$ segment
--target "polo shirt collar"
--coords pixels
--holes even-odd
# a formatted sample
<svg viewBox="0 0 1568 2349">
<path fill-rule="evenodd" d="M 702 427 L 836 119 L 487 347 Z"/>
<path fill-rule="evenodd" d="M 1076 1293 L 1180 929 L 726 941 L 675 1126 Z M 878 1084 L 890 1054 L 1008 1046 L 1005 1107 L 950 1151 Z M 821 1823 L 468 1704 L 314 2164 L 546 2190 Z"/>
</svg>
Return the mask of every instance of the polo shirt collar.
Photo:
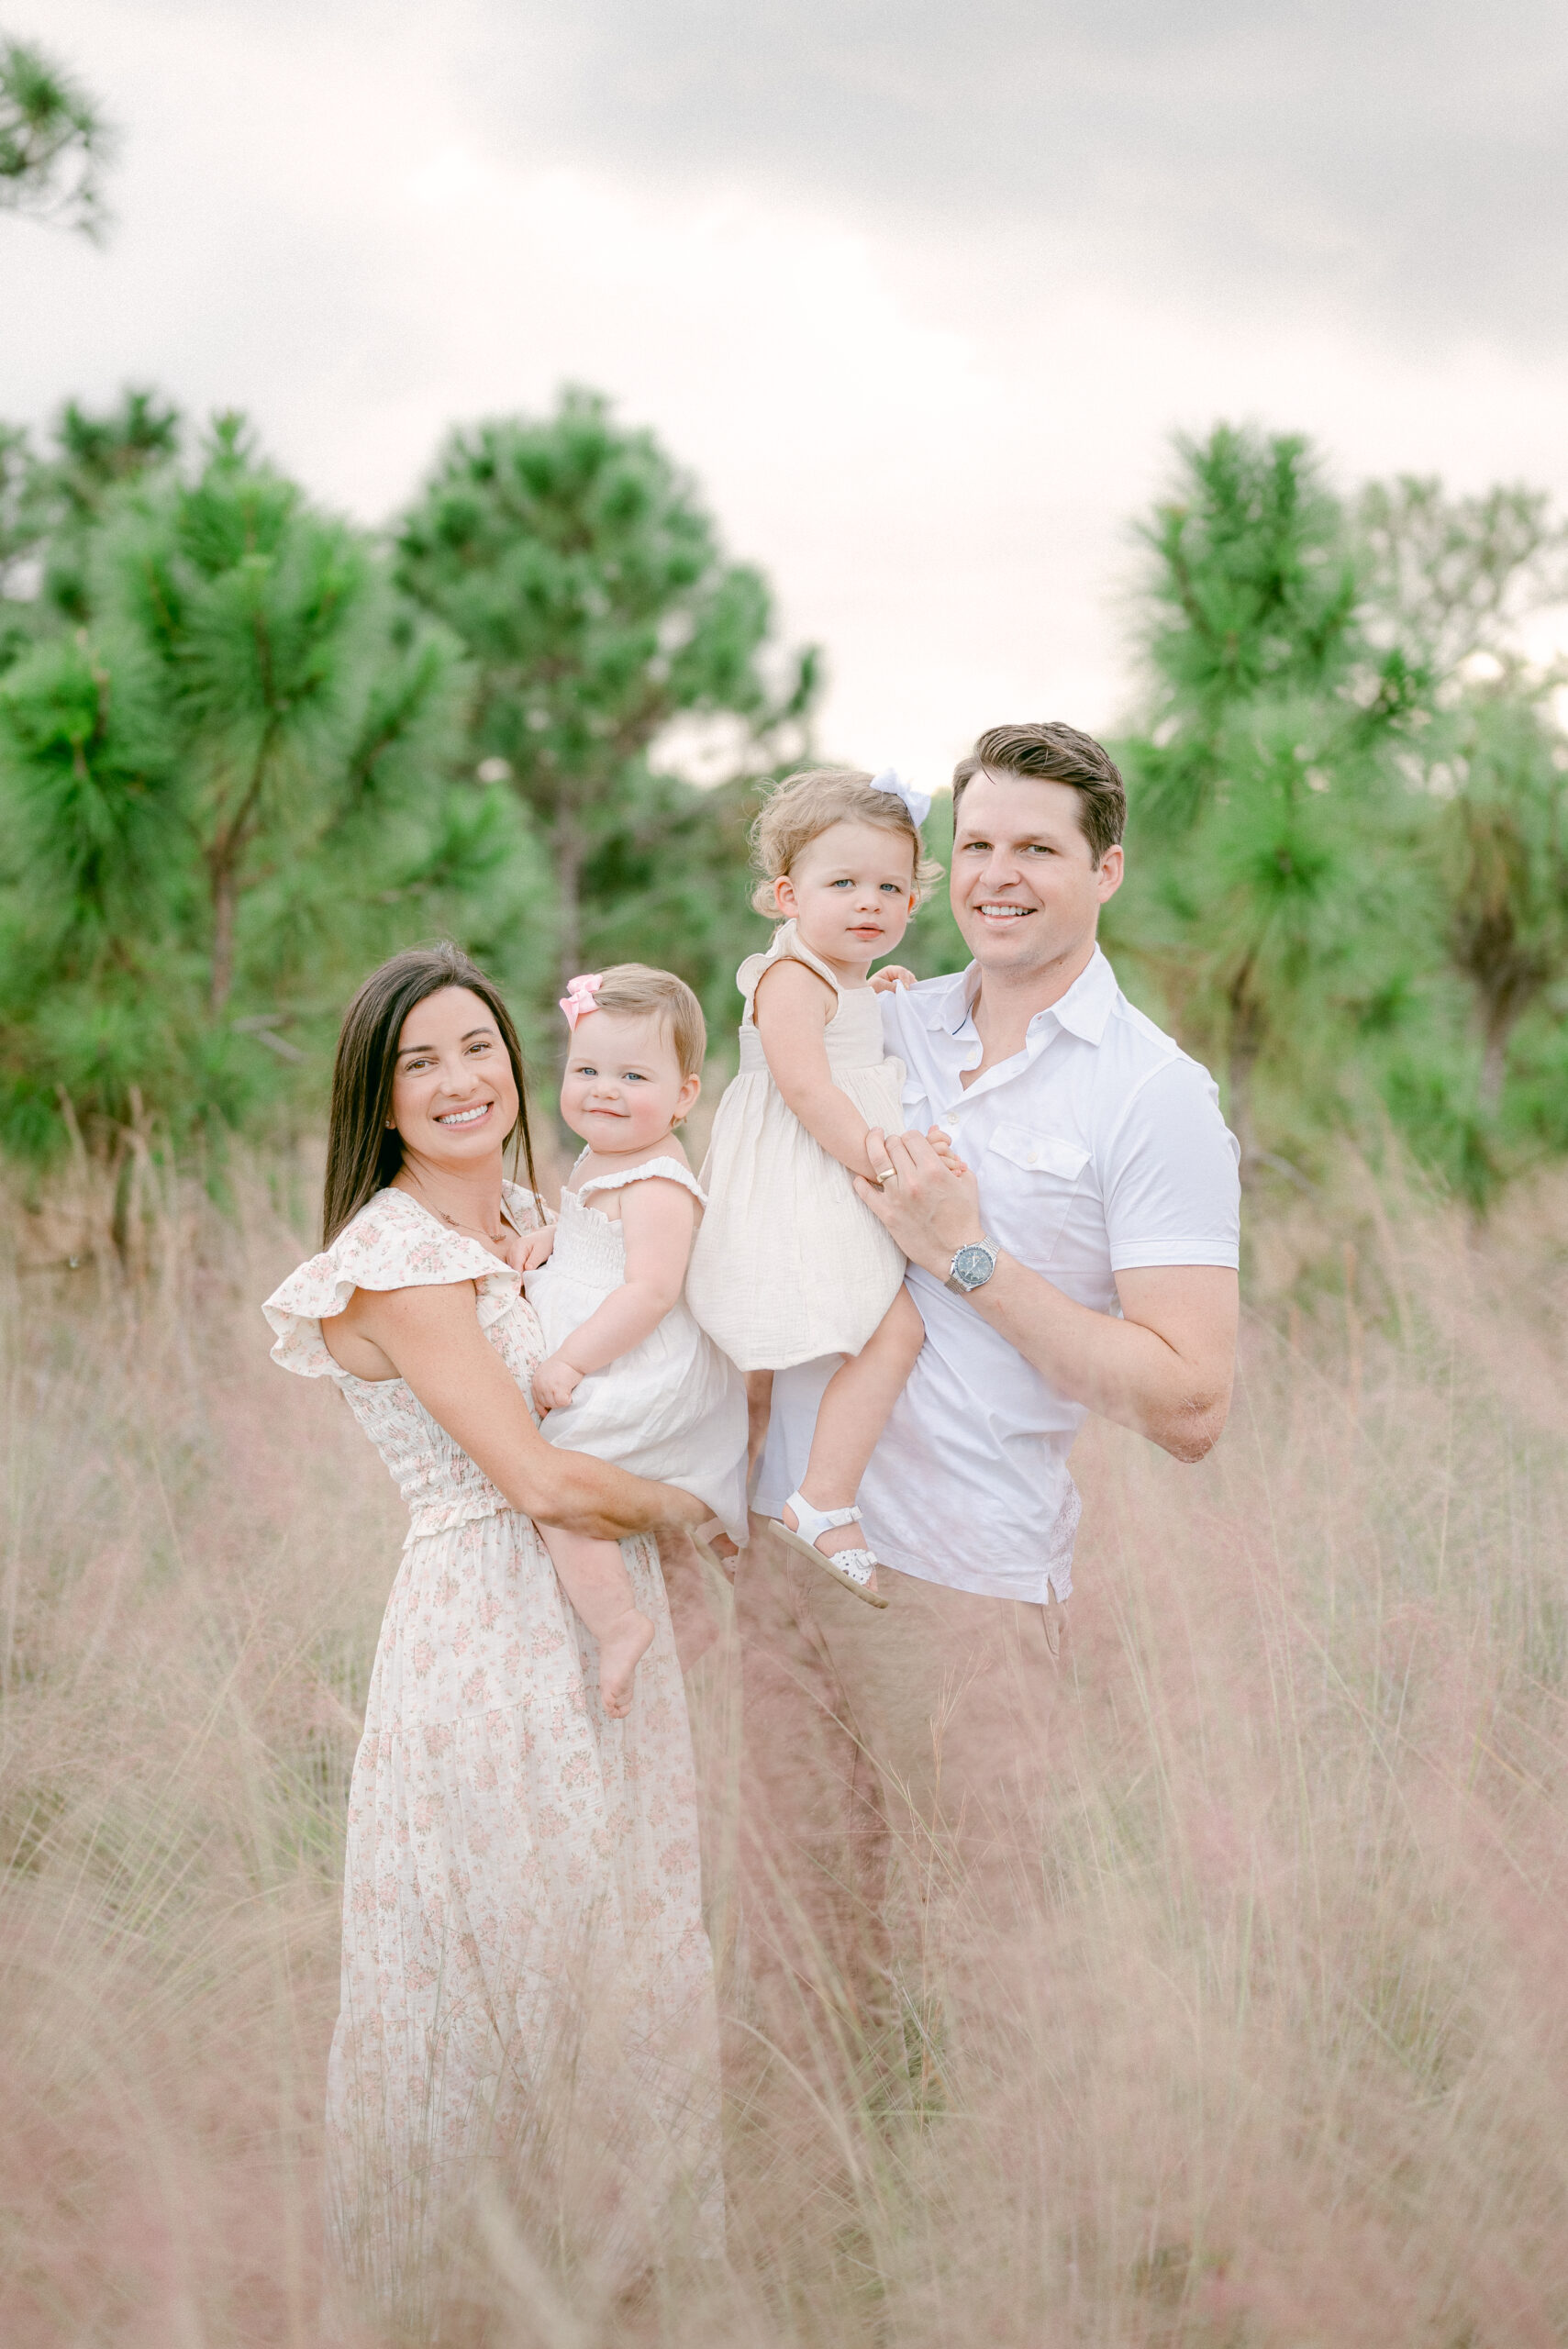
<svg viewBox="0 0 1568 2349">
<path fill-rule="evenodd" d="M 1095 1046 L 1100 1043 L 1118 991 L 1113 970 L 1097 943 L 1089 963 L 1059 1001 L 1031 1019 L 1029 1033 L 1030 1043 L 1043 1040 L 1049 1021 Z M 946 990 L 935 991 L 927 1024 L 934 1030 L 944 1030 L 956 1037 L 969 1021 L 981 980 L 980 965 L 973 962 L 962 973 L 955 975 Z"/>
</svg>

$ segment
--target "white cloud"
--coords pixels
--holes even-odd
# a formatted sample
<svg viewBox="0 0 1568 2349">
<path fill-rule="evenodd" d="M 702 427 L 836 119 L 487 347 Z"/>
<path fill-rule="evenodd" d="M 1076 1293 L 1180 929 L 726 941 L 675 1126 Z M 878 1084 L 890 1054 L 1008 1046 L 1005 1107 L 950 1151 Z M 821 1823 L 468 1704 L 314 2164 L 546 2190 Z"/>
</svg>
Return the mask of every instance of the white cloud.
<svg viewBox="0 0 1568 2349">
<path fill-rule="evenodd" d="M 1121 597 L 1131 561 L 1127 525 L 1163 477 L 1169 429 L 1247 414 L 1315 433 L 1344 473 L 1440 470 L 1463 485 L 1518 475 L 1568 488 L 1560 426 L 1568 362 L 1479 340 L 1430 352 L 1363 340 L 1340 310 L 1273 303 L 1266 313 L 1118 274 L 1111 252 L 1048 220 L 1000 228 L 853 204 L 694 158 L 662 174 L 498 132 L 466 73 L 500 19 L 488 6 L 170 6 L 137 0 L 51 0 L 48 34 L 128 127 L 116 238 L 103 253 L 0 219 L 5 317 L 28 322 L 0 355 L 0 413 L 43 415 L 72 392 L 102 401 L 125 379 L 160 382 L 195 409 L 244 406 L 274 451 L 324 496 L 378 519 L 405 499 L 451 421 L 543 403 L 568 379 L 601 386 L 702 479 L 731 549 L 773 576 L 790 634 L 826 643 L 833 674 L 824 746 L 934 784 L 980 726 L 1011 715 L 1051 714 L 1108 726 L 1127 701 Z M 528 18 L 529 71 L 548 99 L 553 51 Z"/>
</svg>

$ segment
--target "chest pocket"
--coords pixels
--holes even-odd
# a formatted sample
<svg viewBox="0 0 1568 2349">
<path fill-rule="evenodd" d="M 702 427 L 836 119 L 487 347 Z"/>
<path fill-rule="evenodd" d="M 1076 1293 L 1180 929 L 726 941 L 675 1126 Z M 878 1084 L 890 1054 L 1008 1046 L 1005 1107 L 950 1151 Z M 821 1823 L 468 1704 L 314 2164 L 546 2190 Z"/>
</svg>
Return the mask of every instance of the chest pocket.
<svg viewBox="0 0 1568 2349">
<path fill-rule="evenodd" d="M 984 1189 L 988 1167 L 1005 1215 L 995 1219 L 1012 1227 L 1013 1236 L 1003 1241 L 1024 1261 L 1041 1267 L 1055 1247 L 1091 1153 L 1080 1145 L 1012 1122 L 1004 1122 L 993 1131 L 980 1172 Z"/>
</svg>

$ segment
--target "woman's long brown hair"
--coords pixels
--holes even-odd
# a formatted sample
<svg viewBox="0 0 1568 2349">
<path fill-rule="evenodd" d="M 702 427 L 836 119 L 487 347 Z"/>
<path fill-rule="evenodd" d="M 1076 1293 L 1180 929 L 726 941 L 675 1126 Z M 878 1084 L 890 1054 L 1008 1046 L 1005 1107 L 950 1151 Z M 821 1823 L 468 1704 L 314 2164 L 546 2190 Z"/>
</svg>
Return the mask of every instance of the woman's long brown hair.
<svg viewBox="0 0 1568 2349">
<path fill-rule="evenodd" d="M 323 1245 L 328 1247 L 367 1201 L 390 1183 L 403 1163 L 402 1139 L 389 1122 L 399 1037 L 409 1014 L 427 997 L 448 987 L 464 987 L 484 1001 L 495 1018 L 511 1063 L 518 1097 L 518 1119 L 508 1140 L 519 1141 L 529 1188 L 537 1192 L 521 1051 L 512 1019 L 496 987 L 462 949 L 444 941 L 433 947 L 410 949 L 390 958 L 363 982 L 349 1009 L 340 1033 L 334 1064 L 323 1209 Z"/>
</svg>

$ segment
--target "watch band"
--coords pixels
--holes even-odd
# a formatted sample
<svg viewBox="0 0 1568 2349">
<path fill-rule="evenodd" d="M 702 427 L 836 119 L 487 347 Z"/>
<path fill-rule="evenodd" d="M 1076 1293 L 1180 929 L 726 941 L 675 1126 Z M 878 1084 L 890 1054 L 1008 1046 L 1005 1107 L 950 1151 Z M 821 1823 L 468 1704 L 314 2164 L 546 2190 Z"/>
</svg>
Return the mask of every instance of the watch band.
<svg viewBox="0 0 1568 2349">
<path fill-rule="evenodd" d="M 985 1285 L 993 1275 L 1000 1251 L 996 1243 L 984 1233 L 977 1242 L 965 1243 L 954 1253 L 945 1285 L 958 1294 L 968 1296 Z M 977 1278 L 970 1280 L 959 1277 L 959 1265 L 965 1257 L 981 1257 L 988 1260 Z"/>
</svg>

